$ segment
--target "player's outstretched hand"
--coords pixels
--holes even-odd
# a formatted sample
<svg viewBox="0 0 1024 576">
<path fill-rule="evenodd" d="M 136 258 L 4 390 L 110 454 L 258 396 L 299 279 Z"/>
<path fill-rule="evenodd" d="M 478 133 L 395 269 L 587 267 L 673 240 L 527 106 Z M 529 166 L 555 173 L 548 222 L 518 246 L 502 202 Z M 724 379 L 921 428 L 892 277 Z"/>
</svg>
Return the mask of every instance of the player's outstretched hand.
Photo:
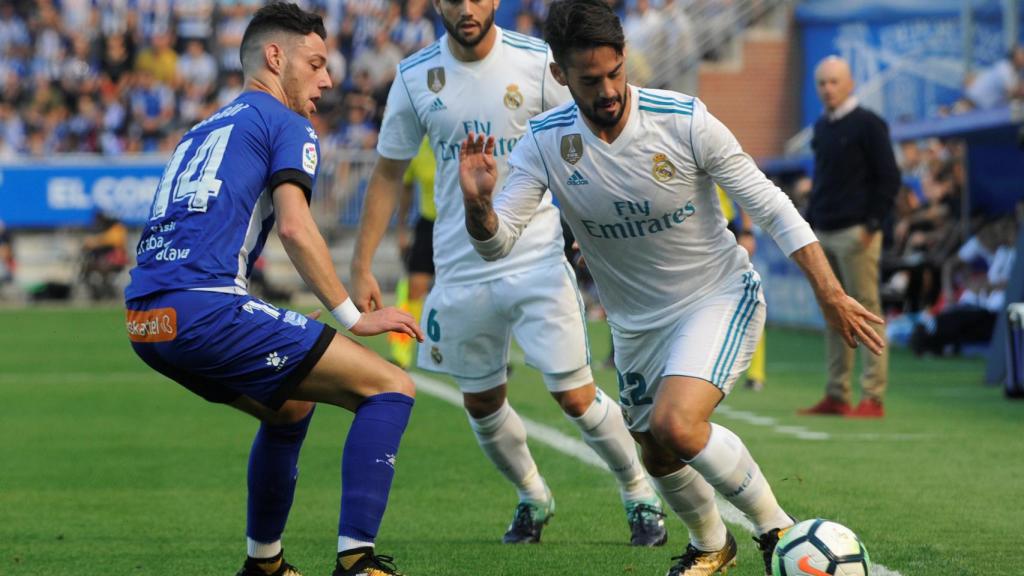
<svg viewBox="0 0 1024 576">
<path fill-rule="evenodd" d="M 420 343 L 425 339 L 422 331 L 411 314 L 393 307 L 386 307 L 363 313 L 359 320 L 351 327 L 350 331 L 359 336 L 372 336 L 387 332 L 395 332 L 404 334 L 417 339 Z"/>
<path fill-rule="evenodd" d="M 366 313 L 383 308 L 383 301 L 380 288 L 378 283 L 372 272 L 368 271 L 360 272 L 353 270 L 351 276 L 349 290 L 349 295 L 356 307 L 362 312 Z"/>
<path fill-rule="evenodd" d="M 880 354 L 885 346 L 885 341 L 873 328 L 871 324 L 884 325 L 883 319 L 870 312 L 851 296 L 844 294 L 837 302 L 823 307 L 824 316 L 828 324 L 841 335 L 851 348 L 856 348 L 859 342 L 864 344 L 876 355 Z"/>
<path fill-rule="evenodd" d="M 470 202 L 489 201 L 495 187 L 497 179 L 497 172 L 496 163 L 493 155 L 495 144 L 495 138 L 491 136 L 480 135 L 470 132 L 461 145 L 460 152 L 460 165 L 459 169 L 460 183 L 465 200 Z"/>
</svg>

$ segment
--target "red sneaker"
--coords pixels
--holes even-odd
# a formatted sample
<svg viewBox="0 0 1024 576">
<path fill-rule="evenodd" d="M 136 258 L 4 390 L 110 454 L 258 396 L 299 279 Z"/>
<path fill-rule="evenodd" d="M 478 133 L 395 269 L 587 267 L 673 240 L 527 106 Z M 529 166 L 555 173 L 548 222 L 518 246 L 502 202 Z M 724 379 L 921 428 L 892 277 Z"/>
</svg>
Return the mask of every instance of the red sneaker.
<svg viewBox="0 0 1024 576">
<path fill-rule="evenodd" d="M 850 403 L 827 396 L 813 406 L 808 408 L 798 410 L 797 414 L 804 415 L 848 415 L 851 411 Z"/>
<path fill-rule="evenodd" d="M 845 415 L 850 418 L 880 418 L 884 417 L 884 408 L 882 404 L 879 400 L 871 398 L 865 398 L 859 403 L 857 407 Z"/>
</svg>

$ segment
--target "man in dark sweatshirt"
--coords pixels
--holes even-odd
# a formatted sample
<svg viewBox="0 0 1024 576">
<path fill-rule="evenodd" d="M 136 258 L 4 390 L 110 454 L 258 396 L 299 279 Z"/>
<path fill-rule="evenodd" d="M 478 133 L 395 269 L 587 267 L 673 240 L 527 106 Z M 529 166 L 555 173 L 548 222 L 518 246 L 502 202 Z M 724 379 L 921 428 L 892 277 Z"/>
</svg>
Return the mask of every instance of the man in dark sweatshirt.
<svg viewBox="0 0 1024 576">
<path fill-rule="evenodd" d="M 815 72 L 817 90 L 826 112 L 815 124 L 812 145 L 815 156 L 814 182 L 807 213 L 807 217 L 844 289 L 871 312 L 881 316 L 879 292 L 879 264 L 882 241 L 881 225 L 892 205 L 900 184 L 900 176 L 885 121 L 871 111 L 861 107 L 853 93 L 854 84 L 848 62 L 833 56 L 822 60 Z M 799 412 L 805 414 L 874 418 L 884 417 L 883 401 L 887 385 L 888 357 L 887 347 L 880 355 L 862 354 L 861 400 L 855 409 L 851 405 L 851 376 L 855 352 L 846 346 L 842 336 L 829 330 L 827 336 L 828 378 L 825 397 L 815 405 Z M 876 329 L 885 339 L 885 327 L 879 324 Z"/>
</svg>

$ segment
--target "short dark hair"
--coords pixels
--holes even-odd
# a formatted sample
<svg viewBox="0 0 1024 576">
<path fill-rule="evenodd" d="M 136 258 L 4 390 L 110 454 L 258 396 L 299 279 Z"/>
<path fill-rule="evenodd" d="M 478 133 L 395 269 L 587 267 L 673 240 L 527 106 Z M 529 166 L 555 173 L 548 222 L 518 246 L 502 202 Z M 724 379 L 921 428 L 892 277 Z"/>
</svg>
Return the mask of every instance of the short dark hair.
<svg viewBox="0 0 1024 576">
<path fill-rule="evenodd" d="M 247 58 L 247 53 L 251 52 L 262 46 L 269 35 L 283 32 L 304 36 L 314 33 L 326 40 L 326 31 L 321 16 L 304 10 L 294 3 L 274 2 L 257 10 L 245 30 L 240 47 L 240 58 L 244 70 Z"/>
<path fill-rule="evenodd" d="M 550 5 L 544 27 L 544 39 L 551 47 L 555 61 L 561 66 L 566 65 L 569 51 L 575 49 L 590 49 L 602 46 L 611 46 L 619 54 L 623 53 L 625 41 L 620 20 L 606 0 L 557 0 Z"/>
</svg>

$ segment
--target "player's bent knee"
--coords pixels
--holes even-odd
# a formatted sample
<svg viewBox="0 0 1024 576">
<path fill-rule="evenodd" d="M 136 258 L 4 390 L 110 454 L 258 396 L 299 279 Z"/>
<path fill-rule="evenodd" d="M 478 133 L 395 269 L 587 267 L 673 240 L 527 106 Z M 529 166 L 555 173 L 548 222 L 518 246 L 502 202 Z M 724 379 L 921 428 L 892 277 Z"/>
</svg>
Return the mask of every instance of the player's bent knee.
<svg viewBox="0 0 1024 576">
<path fill-rule="evenodd" d="M 273 425 L 283 426 L 296 423 L 307 417 L 314 407 L 315 403 L 306 401 L 290 400 L 285 402 L 277 412 L 278 417 Z"/>
<path fill-rule="evenodd" d="M 592 381 L 576 388 L 562 392 L 553 392 L 552 394 L 558 403 L 563 412 L 572 417 L 577 418 L 583 415 L 593 403 L 596 396 L 596 388 Z"/>
<path fill-rule="evenodd" d="M 393 365 L 389 364 L 390 369 L 383 380 L 379 393 L 386 393 L 391 392 L 403 394 L 415 399 L 416 392 L 415 385 L 409 374 L 403 370 Z"/>
<path fill-rule="evenodd" d="M 478 419 L 483 418 L 498 411 L 506 401 L 506 387 L 503 385 L 485 391 L 472 393 L 466 392 L 463 393 L 463 403 L 464 407 L 471 417 Z"/>
<path fill-rule="evenodd" d="M 650 426 L 650 431 L 659 444 L 678 454 L 691 456 L 699 452 L 706 440 L 700 438 L 701 430 L 700 423 L 682 414 L 666 410 L 656 411 L 651 415 Z"/>
</svg>

